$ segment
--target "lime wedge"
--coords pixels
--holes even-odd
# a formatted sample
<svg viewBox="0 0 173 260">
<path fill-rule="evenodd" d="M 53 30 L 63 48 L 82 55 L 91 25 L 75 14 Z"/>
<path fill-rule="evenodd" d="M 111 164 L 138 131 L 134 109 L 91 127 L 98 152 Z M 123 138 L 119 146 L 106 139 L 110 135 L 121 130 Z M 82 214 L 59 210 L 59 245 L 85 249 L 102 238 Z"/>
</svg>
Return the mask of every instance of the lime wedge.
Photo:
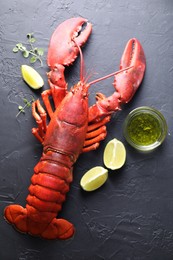
<svg viewBox="0 0 173 260">
<path fill-rule="evenodd" d="M 106 146 L 104 151 L 103 158 L 104 163 L 107 168 L 113 170 L 121 168 L 124 164 L 126 159 L 126 150 L 123 143 L 120 141 L 116 139 L 112 139 L 112 140 L 108 142 Z"/>
<path fill-rule="evenodd" d="M 42 78 L 38 72 L 33 68 L 30 66 L 26 65 L 22 65 L 21 68 L 21 70 L 22 76 L 25 81 L 30 87 L 34 89 L 38 89 L 42 87 L 44 84 L 44 82 Z"/>
<path fill-rule="evenodd" d="M 90 169 L 90 170 L 85 173 L 81 179 L 80 184 L 82 188 L 86 191 L 93 191 L 97 189 L 103 185 L 106 181 L 108 177 L 108 170 L 100 166 L 97 166 Z"/>
</svg>

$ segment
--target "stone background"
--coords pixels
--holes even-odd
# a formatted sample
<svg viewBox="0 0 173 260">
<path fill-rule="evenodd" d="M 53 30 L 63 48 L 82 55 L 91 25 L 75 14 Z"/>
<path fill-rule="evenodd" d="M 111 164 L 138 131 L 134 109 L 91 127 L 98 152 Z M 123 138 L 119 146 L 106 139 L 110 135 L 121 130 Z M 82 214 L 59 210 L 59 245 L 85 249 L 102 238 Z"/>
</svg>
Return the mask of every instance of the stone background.
<svg viewBox="0 0 173 260">
<path fill-rule="evenodd" d="M 134 0 L 97 0 L 90 1 L 64 0 L 43 0 L 17 1 L 1 0 L 0 17 L 0 156 L 0 259 L 5 260 L 68 260 L 72 259 L 79 260 L 173 260 L 173 112 L 173 0 L 148 0 L 144 1 Z M 31 108 L 26 109 L 26 113 L 16 118 L 18 110 L 18 105 L 23 105 L 22 96 L 40 98 L 41 91 L 34 91 L 26 86 L 21 77 L 20 68 L 21 64 L 30 64 L 19 53 L 15 54 L 11 51 L 17 42 L 26 42 L 26 33 L 34 32 L 38 45 L 46 50 L 43 59 L 44 66 L 38 69 L 39 63 L 34 65 L 45 80 L 44 90 L 48 88 L 46 74 L 49 70 L 46 64 L 46 56 L 50 37 L 57 25 L 63 21 L 74 16 L 81 16 L 87 18 L 93 25 L 93 33 L 83 50 L 86 67 L 88 71 L 94 72 L 94 77 L 102 76 L 118 69 L 120 59 L 126 43 L 129 39 L 135 37 L 139 39 L 145 51 L 147 63 L 145 78 L 139 90 L 132 101 L 123 107 L 123 110 L 115 114 L 108 126 L 108 136 L 101 144 L 98 150 L 80 156 L 74 168 L 74 180 L 60 216 L 72 221 L 77 229 L 75 235 L 72 239 L 65 241 L 47 241 L 19 233 L 4 221 L 3 212 L 5 206 L 15 203 L 24 205 L 34 167 L 41 156 L 42 148 L 32 135 L 31 130 L 35 123 L 31 115 Z M 125 142 L 122 132 L 122 127 L 124 119 L 131 110 L 144 105 L 155 107 L 163 113 L 168 123 L 168 135 L 163 145 L 153 152 L 148 154 L 142 154 L 136 151 Z M 127 160 L 125 166 L 116 172 L 110 170 L 107 183 L 100 189 L 92 193 L 83 192 L 79 185 L 80 180 L 84 173 L 92 167 L 99 165 L 103 166 L 102 156 L 106 143 L 113 138 L 117 138 L 124 142 L 127 152 Z M 107 95 L 113 94 L 112 78 L 99 84 L 93 85 L 90 90 L 90 104 L 95 103 L 95 93 L 99 91 Z M 73 66 L 66 70 L 66 77 L 70 87 L 79 80 L 79 58 Z"/>
</svg>

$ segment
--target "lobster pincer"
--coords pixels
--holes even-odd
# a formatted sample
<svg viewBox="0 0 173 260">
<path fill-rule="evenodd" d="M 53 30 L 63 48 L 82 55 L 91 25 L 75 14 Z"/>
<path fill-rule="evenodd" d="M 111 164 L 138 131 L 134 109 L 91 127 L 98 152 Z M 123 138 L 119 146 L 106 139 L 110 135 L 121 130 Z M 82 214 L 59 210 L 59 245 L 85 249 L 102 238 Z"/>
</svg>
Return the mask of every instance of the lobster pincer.
<svg viewBox="0 0 173 260">
<path fill-rule="evenodd" d="M 144 51 L 140 42 L 135 38 L 131 38 L 127 43 L 121 58 L 119 69 L 122 70 L 128 67 L 128 70 L 125 70 L 120 73 L 115 73 L 113 85 L 116 91 L 110 97 L 106 97 L 101 93 L 96 93 L 96 98 L 97 102 L 89 108 L 89 122 L 99 121 L 103 118 L 107 116 L 120 109 L 123 103 L 128 103 L 133 97 L 141 83 L 143 79 L 145 71 L 146 65 L 146 61 Z M 92 84 L 98 81 L 98 80 L 91 82 Z"/>
<path fill-rule="evenodd" d="M 65 21 L 59 25 L 52 35 L 50 41 L 47 59 L 47 63 L 51 70 L 56 68 L 57 66 L 58 65 L 62 65 L 67 66 L 73 63 L 75 59 L 76 59 L 79 52 L 78 48 L 74 42 L 75 39 L 75 41 L 80 47 L 84 45 L 88 38 L 91 33 L 92 28 L 91 24 L 87 22 L 87 20 L 81 17 L 77 17 L 79 18 L 72 18 Z M 84 30 L 82 30 L 82 26 L 86 24 Z"/>
<path fill-rule="evenodd" d="M 71 65 L 75 60 L 79 54 L 79 50 L 78 46 L 81 47 L 85 44 L 92 31 L 92 25 L 85 19 L 81 17 L 76 18 L 72 18 L 65 21 L 59 25 L 52 35 L 50 40 L 47 58 L 47 63 L 51 70 L 48 74 L 48 81 L 50 86 L 50 90 L 43 92 L 42 97 L 50 117 L 53 113 L 53 112 L 50 106 L 48 97 L 52 95 L 55 107 L 56 109 L 64 97 L 67 93 L 67 84 L 65 80 L 64 74 L 65 66 Z"/>
</svg>

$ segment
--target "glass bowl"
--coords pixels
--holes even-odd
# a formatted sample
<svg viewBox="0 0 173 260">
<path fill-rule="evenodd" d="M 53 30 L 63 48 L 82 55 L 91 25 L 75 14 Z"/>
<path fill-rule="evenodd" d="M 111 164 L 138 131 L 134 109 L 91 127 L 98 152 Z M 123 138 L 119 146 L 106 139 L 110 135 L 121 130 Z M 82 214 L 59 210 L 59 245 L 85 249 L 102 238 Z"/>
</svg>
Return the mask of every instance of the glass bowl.
<svg viewBox="0 0 173 260">
<path fill-rule="evenodd" d="M 167 124 L 165 119 L 163 115 L 159 111 L 154 108 L 144 106 L 135 109 L 130 112 L 126 118 L 124 122 L 123 129 L 123 133 L 126 140 L 130 145 L 138 150 L 143 151 L 150 151 L 154 149 L 160 145 L 164 140 L 167 134 Z"/>
</svg>

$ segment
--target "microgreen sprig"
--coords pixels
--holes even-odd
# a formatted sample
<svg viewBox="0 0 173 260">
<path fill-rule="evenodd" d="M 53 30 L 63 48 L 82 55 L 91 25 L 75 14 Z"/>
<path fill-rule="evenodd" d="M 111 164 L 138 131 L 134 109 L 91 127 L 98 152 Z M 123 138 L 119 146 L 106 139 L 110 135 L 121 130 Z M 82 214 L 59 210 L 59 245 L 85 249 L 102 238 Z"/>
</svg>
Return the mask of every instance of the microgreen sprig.
<svg viewBox="0 0 173 260">
<path fill-rule="evenodd" d="M 21 43 L 17 43 L 13 49 L 13 52 L 16 53 L 20 51 L 22 54 L 24 58 L 26 58 L 30 57 L 30 63 L 34 63 L 38 60 L 40 63 L 42 68 L 43 64 L 43 62 L 41 58 L 43 56 L 44 52 L 43 48 L 34 47 L 34 43 L 36 42 L 36 38 L 35 38 L 33 33 L 28 33 L 27 36 L 28 41 L 27 44 L 29 44 L 29 48 L 24 45 Z"/>
<path fill-rule="evenodd" d="M 19 105 L 18 108 L 19 111 L 16 116 L 17 118 L 21 113 L 25 113 L 25 108 L 29 107 L 27 108 L 31 107 L 32 102 L 34 102 L 35 101 L 33 97 L 31 98 L 33 99 L 29 100 L 26 98 L 22 98 L 23 101 L 25 105 L 23 106 Z"/>
</svg>

